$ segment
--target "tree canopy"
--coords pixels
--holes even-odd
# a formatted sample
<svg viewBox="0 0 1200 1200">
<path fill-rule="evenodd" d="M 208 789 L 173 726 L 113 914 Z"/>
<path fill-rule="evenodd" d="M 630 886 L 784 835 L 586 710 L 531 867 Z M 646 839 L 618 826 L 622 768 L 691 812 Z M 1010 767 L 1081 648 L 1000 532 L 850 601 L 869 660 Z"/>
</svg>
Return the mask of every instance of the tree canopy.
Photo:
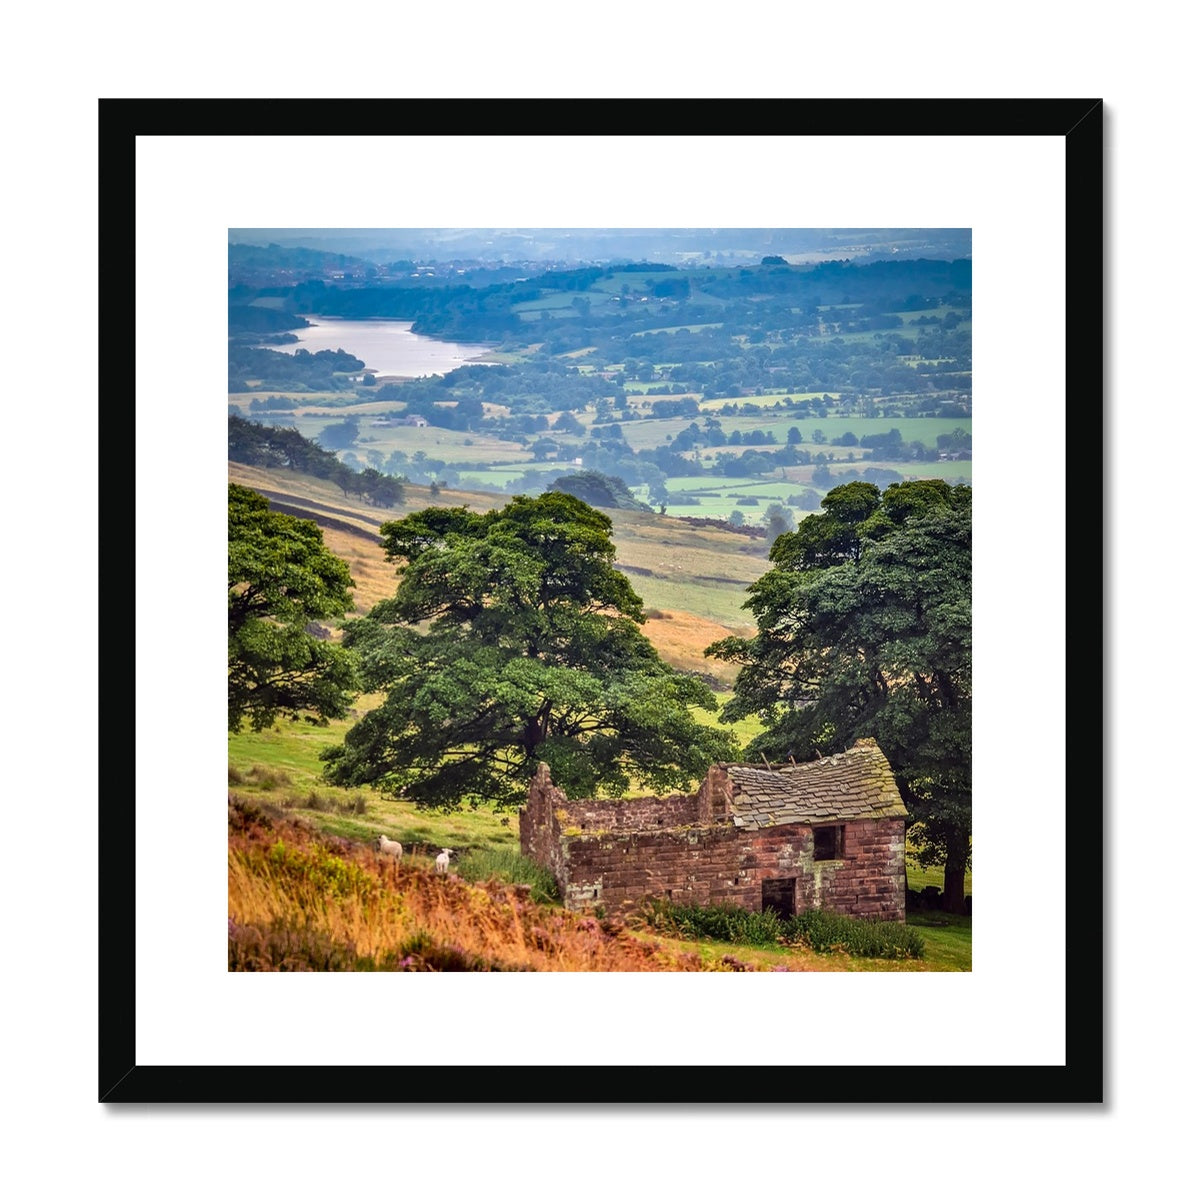
<svg viewBox="0 0 1200 1200">
<path fill-rule="evenodd" d="M 305 628 L 315 620 L 340 617 L 354 605 L 349 591 L 355 586 L 346 564 L 326 549 L 317 524 L 271 510 L 265 497 L 250 489 L 231 483 L 228 491 L 228 726 L 235 733 L 247 718 L 255 731 L 269 727 L 280 713 L 319 724 L 345 715 L 359 683 L 354 656 L 341 646 L 309 634 Z"/>
<path fill-rule="evenodd" d="M 548 490 L 559 491 L 576 497 L 590 505 L 599 507 L 638 510 L 648 510 L 648 506 L 635 498 L 625 482 L 621 478 L 593 470 L 583 470 L 559 477 L 551 483 Z"/>
<path fill-rule="evenodd" d="M 538 761 L 547 761 L 556 782 L 570 796 L 622 794 L 633 782 L 659 789 L 686 786 L 700 778 L 713 760 L 738 758 L 737 742 L 728 732 L 699 725 L 688 708 L 717 709 L 714 695 L 701 681 L 668 668 L 638 627 L 644 618 L 641 601 L 624 575 L 615 568 L 610 519 L 573 495 L 552 491 L 535 498 L 518 496 L 501 509 L 479 514 L 460 508 L 429 508 L 381 526 L 387 558 L 399 564 L 397 593 L 346 627 L 345 642 L 361 655 L 366 686 L 387 696 L 349 730 L 343 744 L 323 752 L 328 778 L 339 784 L 369 783 L 423 805 L 450 808 L 465 802 L 515 806 L 522 802 Z"/>
<path fill-rule="evenodd" d="M 891 485 L 882 495 L 873 485 L 857 482 L 833 489 L 822 502 L 825 512 L 805 518 L 794 533 L 781 534 L 770 551 L 774 566 L 749 588 L 748 606 L 756 616 L 758 632 L 752 639 L 728 638 L 709 647 L 706 654 L 741 664 L 733 698 L 722 713 L 722 721 L 757 713 L 768 727 L 748 748 L 747 754 L 803 758 L 842 751 L 860 737 L 874 736 L 890 761 L 915 824 L 912 833 L 921 862 L 945 864 L 947 904 L 962 911 L 964 876 L 970 853 L 971 759 L 971 488 L 925 480 Z"/>
</svg>

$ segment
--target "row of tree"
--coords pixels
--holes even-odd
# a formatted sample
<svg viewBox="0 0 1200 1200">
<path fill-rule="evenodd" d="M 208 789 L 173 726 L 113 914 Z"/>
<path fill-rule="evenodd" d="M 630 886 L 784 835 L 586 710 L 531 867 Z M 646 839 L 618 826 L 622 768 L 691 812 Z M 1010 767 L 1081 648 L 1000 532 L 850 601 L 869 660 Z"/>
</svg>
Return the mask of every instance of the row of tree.
<svg viewBox="0 0 1200 1200">
<path fill-rule="evenodd" d="M 260 424 L 230 411 L 228 418 L 228 456 L 230 460 L 252 465 L 276 469 L 284 468 L 333 481 L 346 496 L 356 495 L 375 507 L 391 508 L 403 502 L 405 477 L 373 467 L 357 467 L 342 459 L 330 449 L 324 449 L 294 429 Z M 353 432 L 357 436 L 357 422 L 353 421 Z"/>
</svg>

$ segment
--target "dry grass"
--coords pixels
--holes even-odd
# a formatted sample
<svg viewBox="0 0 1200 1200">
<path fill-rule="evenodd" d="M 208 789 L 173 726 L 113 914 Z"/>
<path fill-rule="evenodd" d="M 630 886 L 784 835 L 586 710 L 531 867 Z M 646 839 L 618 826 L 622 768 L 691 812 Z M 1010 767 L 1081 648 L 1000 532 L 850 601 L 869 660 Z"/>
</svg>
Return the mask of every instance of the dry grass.
<svg viewBox="0 0 1200 1200">
<path fill-rule="evenodd" d="M 750 626 L 734 629 L 697 615 L 679 610 L 651 610 L 642 630 L 667 664 L 679 671 L 697 671 L 714 677 L 727 688 L 731 688 L 738 672 L 738 665 L 704 657 L 704 648 L 734 631 L 748 636 L 753 631 Z"/>
<path fill-rule="evenodd" d="M 618 919 L 606 919 L 530 902 L 527 887 L 496 882 L 474 886 L 452 874 L 439 876 L 422 863 L 386 859 L 363 845 L 320 836 L 300 822 L 271 820 L 249 804 L 230 804 L 229 863 L 230 970 L 366 970 L 605 971 L 642 972 L 756 969 L 728 955 L 714 959 L 640 935 Z"/>
</svg>

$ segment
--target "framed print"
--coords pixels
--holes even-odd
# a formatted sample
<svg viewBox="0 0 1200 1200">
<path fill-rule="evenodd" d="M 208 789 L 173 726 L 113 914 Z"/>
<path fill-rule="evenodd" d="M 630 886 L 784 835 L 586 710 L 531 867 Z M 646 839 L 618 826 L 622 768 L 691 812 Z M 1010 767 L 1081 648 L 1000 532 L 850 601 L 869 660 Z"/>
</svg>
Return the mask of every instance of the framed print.
<svg viewBox="0 0 1200 1200">
<path fill-rule="evenodd" d="M 102 527 L 133 539 L 132 579 L 106 579 L 105 595 L 135 595 L 133 653 L 102 641 L 103 678 L 129 682 L 136 715 L 132 735 L 104 708 L 102 756 L 135 759 L 135 793 L 102 801 L 99 1097 L 102 1102 L 413 1102 L 406 1079 L 423 1066 L 422 1104 L 503 1095 L 503 1102 L 854 1104 L 1102 1101 L 1102 998 L 1101 515 L 1084 483 L 1102 439 L 1082 432 L 1102 393 L 1102 102 L 1085 100 L 568 101 L 573 133 L 550 132 L 545 101 L 100 101 Z M 227 618 L 211 580 L 226 564 Z"/>
</svg>

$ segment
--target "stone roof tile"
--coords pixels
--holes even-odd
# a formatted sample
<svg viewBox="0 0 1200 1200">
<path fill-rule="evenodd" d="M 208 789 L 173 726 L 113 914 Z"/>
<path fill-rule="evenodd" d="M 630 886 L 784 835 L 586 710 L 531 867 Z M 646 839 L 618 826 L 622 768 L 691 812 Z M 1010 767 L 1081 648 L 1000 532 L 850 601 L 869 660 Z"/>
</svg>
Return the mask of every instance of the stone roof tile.
<svg viewBox="0 0 1200 1200">
<path fill-rule="evenodd" d="M 810 762 L 773 767 L 732 764 L 723 765 L 734 785 L 730 814 L 735 824 L 749 829 L 768 824 L 777 824 L 901 817 L 907 814 L 889 764 L 874 739 L 860 739 L 847 751 Z"/>
</svg>

